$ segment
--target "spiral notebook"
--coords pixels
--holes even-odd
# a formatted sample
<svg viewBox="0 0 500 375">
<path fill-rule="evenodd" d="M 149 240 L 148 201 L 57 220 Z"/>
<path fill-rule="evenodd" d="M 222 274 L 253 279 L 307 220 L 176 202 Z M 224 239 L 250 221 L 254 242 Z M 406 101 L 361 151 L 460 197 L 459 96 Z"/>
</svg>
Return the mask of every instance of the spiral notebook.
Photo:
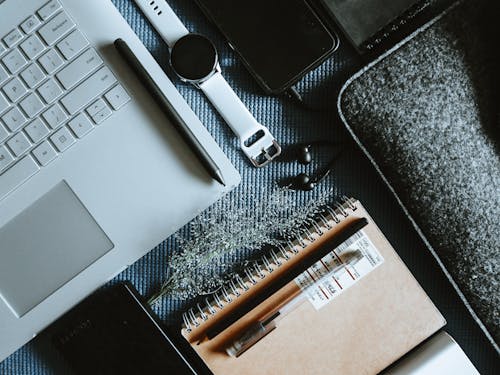
<svg viewBox="0 0 500 375">
<path fill-rule="evenodd" d="M 260 261 L 247 268 L 241 275 L 237 275 L 217 293 L 192 307 L 183 314 L 183 335 L 215 375 L 244 374 L 374 374 L 381 371 L 444 326 L 445 320 L 406 267 L 358 200 L 345 199 L 329 208 L 305 225 L 295 240 L 288 240 L 262 257 Z M 334 242 L 350 227 L 361 220 L 365 220 L 365 226 L 284 286 L 212 338 L 207 338 L 207 332 L 227 319 L 238 307 L 258 299 L 291 268 L 308 258 L 314 258 L 314 253 Z M 300 301 L 277 324 L 273 330 L 236 358 L 227 353 L 228 346 L 247 332 L 257 322 L 290 302 L 292 298 Z"/>
</svg>

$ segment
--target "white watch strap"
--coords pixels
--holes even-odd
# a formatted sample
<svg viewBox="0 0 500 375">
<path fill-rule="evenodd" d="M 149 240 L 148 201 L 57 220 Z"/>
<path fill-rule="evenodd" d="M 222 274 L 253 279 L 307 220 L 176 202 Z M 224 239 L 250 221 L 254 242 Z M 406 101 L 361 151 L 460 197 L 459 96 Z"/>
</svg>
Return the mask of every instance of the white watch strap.
<svg viewBox="0 0 500 375">
<path fill-rule="evenodd" d="M 165 0 L 134 0 L 134 1 L 144 14 L 168 46 L 172 48 L 176 41 L 190 33 Z"/>
<path fill-rule="evenodd" d="M 259 124 L 232 89 L 219 72 L 216 73 L 198 86 L 200 87 L 240 140 L 241 148 L 254 165 L 260 167 L 265 165 L 281 153 L 280 147 L 267 128 Z M 172 48 L 178 40 L 188 34 L 189 32 L 165 0 L 134 0 L 167 45 Z"/>
<path fill-rule="evenodd" d="M 233 90 L 224 78 L 220 72 L 217 72 L 198 86 L 201 89 L 240 140 L 241 148 L 255 166 L 263 166 L 280 154 L 281 150 L 278 144 L 267 128 L 257 122 L 257 121 Z"/>
</svg>

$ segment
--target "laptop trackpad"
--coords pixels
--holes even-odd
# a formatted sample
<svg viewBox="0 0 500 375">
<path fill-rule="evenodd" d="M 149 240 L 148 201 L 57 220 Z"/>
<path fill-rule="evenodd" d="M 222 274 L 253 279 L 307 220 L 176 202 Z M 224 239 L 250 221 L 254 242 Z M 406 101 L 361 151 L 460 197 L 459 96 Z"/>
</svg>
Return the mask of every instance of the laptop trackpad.
<svg viewBox="0 0 500 375">
<path fill-rule="evenodd" d="M 112 243 L 66 183 L 61 182 L 29 207 L 0 229 L 0 295 L 18 317 L 22 316 L 114 247 Z"/>
</svg>

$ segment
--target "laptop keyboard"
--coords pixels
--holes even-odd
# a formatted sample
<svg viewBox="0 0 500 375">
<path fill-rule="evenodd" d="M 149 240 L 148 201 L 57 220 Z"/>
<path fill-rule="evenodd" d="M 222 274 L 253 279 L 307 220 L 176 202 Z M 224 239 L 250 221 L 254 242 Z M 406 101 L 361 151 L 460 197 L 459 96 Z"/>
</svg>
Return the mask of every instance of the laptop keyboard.
<svg viewBox="0 0 500 375">
<path fill-rule="evenodd" d="M 48 165 L 78 141 L 88 135 L 93 129 L 126 104 L 131 99 L 113 74 L 58 1 L 51 0 L 34 14 L 27 14 L 24 21 L 4 36 L 0 36 L 0 200 L 44 167 Z"/>
</svg>

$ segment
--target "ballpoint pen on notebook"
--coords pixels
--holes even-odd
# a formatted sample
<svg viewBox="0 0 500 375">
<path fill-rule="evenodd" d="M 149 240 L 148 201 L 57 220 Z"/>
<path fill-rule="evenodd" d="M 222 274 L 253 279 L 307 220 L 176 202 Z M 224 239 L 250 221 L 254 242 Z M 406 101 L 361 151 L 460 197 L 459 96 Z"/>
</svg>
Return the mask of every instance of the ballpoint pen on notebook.
<svg viewBox="0 0 500 375">
<path fill-rule="evenodd" d="M 226 349 L 226 353 L 233 357 L 238 357 L 271 332 L 277 327 L 277 322 L 283 318 L 289 313 L 299 306 L 305 300 L 307 296 L 305 292 L 299 289 L 297 292 L 288 297 L 286 301 L 271 312 L 267 314 L 252 325 L 239 337 L 230 344 Z M 347 255 L 342 264 L 334 268 L 320 279 L 317 281 L 320 282 L 324 278 L 334 275 L 349 265 L 351 266 L 355 264 L 363 258 L 361 251 L 357 250 Z"/>
</svg>

